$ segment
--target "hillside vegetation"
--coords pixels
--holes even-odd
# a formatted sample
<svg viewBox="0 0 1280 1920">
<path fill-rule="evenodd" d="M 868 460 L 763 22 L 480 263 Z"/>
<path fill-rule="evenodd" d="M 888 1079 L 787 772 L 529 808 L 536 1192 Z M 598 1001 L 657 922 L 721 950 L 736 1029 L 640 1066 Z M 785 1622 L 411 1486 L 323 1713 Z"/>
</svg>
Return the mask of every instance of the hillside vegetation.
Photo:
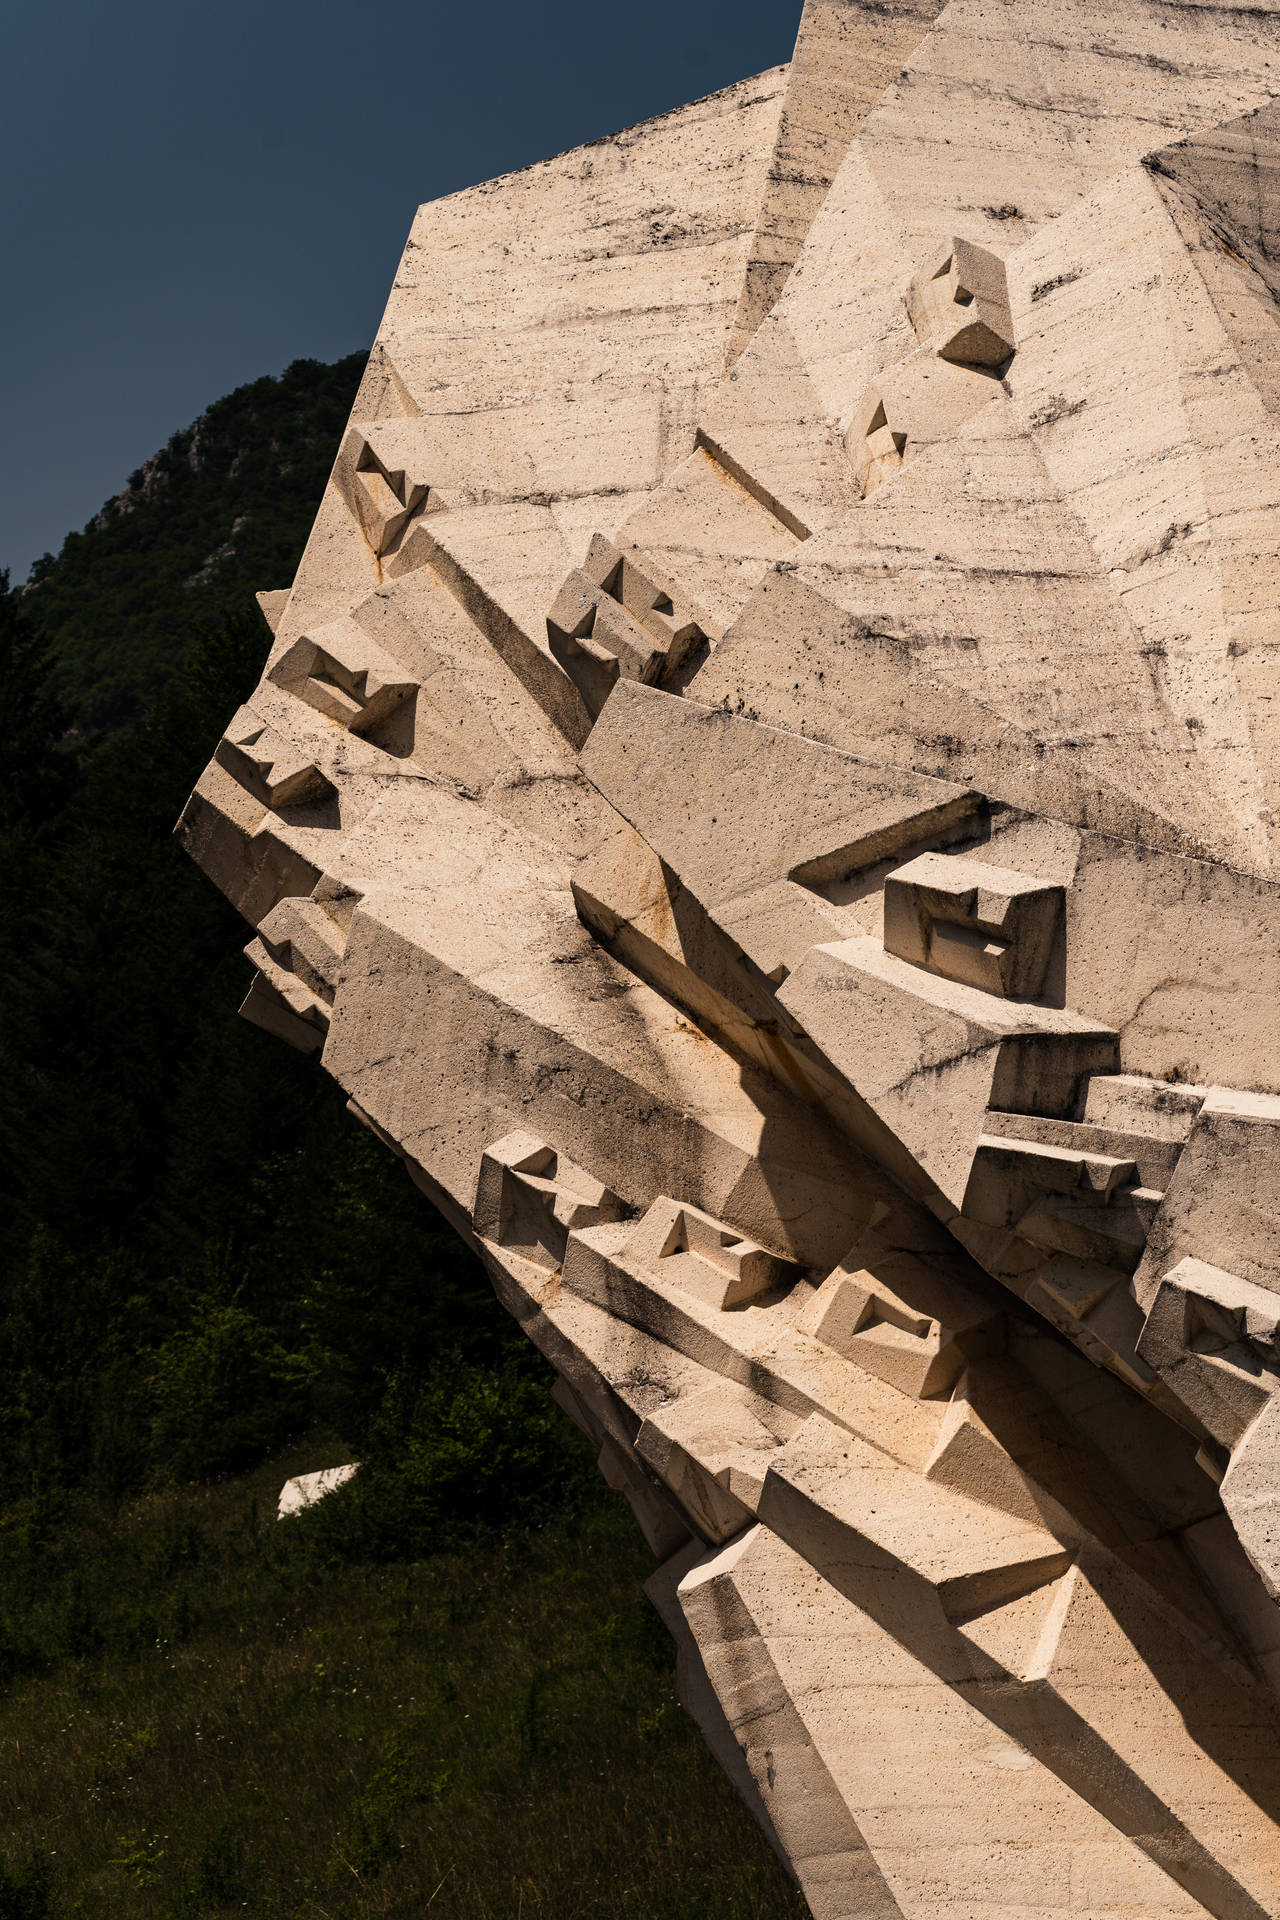
<svg viewBox="0 0 1280 1920">
<path fill-rule="evenodd" d="M 114 725 L 145 710 L 161 689 L 173 684 L 201 637 L 226 614 L 251 606 L 254 591 L 290 583 L 367 359 L 361 352 L 330 365 L 308 360 L 295 361 L 279 378 L 262 377 L 217 402 L 144 464 L 82 532 L 69 534 L 58 556 L 46 555 L 34 566 L 24 608 L 46 638 L 73 721 L 83 726 Z"/>
<path fill-rule="evenodd" d="M 360 371 L 359 356 L 329 368 L 303 361 L 220 402 L 158 458 L 22 592 L 0 593 L 0 860 L 10 885 L 0 932 L 0 1148 L 8 1174 L 0 1267 L 0 1920 L 178 1920 L 245 1912 L 297 1920 L 384 1915 L 530 1920 L 776 1920 L 804 1909 L 674 1702 L 671 1649 L 639 1592 L 649 1557 L 549 1395 L 546 1371 L 495 1302 L 482 1273 L 316 1066 L 236 1018 L 249 975 L 238 917 L 174 847 L 170 828 L 221 727 L 258 674 L 268 638 L 249 593 L 290 580 Z M 274 1498 L 285 1476 L 354 1457 L 361 1473 L 311 1514 L 277 1525 Z"/>
</svg>

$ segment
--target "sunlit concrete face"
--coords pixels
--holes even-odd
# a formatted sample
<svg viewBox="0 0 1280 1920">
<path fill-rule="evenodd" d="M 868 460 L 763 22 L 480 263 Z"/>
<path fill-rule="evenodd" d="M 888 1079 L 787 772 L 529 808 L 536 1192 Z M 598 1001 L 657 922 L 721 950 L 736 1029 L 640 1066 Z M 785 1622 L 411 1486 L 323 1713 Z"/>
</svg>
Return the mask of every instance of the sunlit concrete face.
<svg viewBox="0 0 1280 1920">
<path fill-rule="evenodd" d="M 181 838 L 255 928 L 247 1017 L 313 1051 L 485 1263 L 659 1558 L 649 1592 L 678 1639 L 683 1698 L 820 1916 L 1262 1918 L 1280 1911 L 1280 1401 L 1280 814 L 1280 107 L 1280 14 L 1227 6 L 808 2 L 792 64 L 605 141 L 420 210 L 309 547 L 291 589 L 262 595 L 272 650 L 183 814 Z"/>
</svg>

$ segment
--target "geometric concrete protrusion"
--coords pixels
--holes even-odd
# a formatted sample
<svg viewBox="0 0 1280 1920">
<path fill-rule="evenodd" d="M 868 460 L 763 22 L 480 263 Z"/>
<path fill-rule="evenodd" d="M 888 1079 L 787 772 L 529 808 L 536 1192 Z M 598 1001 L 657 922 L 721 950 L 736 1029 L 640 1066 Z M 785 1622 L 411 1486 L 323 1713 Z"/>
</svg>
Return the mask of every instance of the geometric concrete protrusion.
<svg viewBox="0 0 1280 1920">
<path fill-rule="evenodd" d="M 295 975 L 309 992 L 328 1004 L 333 1002 L 348 934 L 315 899 L 290 895 L 281 900 L 260 923 L 259 937 L 275 964 Z"/>
<path fill-rule="evenodd" d="M 995 1350 L 1003 1341 L 1001 1312 L 989 1297 L 969 1286 L 954 1253 L 920 1252 L 895 1244 L 891 1211 L 880 1205 L 850 1251 L 825 1279 L 797 1322 L 821 1343 L 911 1397 L 924 1400 L 948 1393 L 969 1360 Z"/>
<path fill-rule="evenodd" d="M 1133 1126 L 1089 1120 L 1081 1121 L 1033 1116 L 1020 1112 L 990 1111 L 985 1119 L 984 1134 L 1019 1144 L 1029 1152 L 1047 1146 L 1133 1164 L 1139 1189 L 1159 1203 L 1176 1167 L 1183 1146 L 1179 1140 L 1141 1129 L 1142 1113 L 1138 1108 L 1127 1115 Z M 1086 1084 L 1090 1090 L 1103 1080 L 1122 1076 L 1095 1076 Z M 1091 1117 L 1099 1106 L 1086 1095 L 1086 1106 Z M 1111 1190 L 1124 1182 L 1108 1182 Z"/>
<path fill-rule="evenodd" d="M 246 949 L 247 956 L 258 970 L 240 1010 L 242 1016 L 307 1053 L 315 1050 L 327 1036 L 347 935 L 317 901 L 301 896 L 285 895 L 261 921 L 259 934 Z"/>
<path fill-rule="evenodd" d="M 1280 1385 L 1280 1295 L 1199 1260 L 1187 1256 L 1162 1279 L 1138 1341 L 1138 1351 L 1216 1441 L 1232 1449 Z"/>
<path fill-rule="evenodd" d="M 313 1053 L 323 1046 L 329 1027 L 328 1010 L 281 969 L 275 968 L 260 942 L 253 942 L 247 952 L 260 965 L 238 1010 L 241 1017 L 304 1053 Z"/>
<path fill-rule="evenodd" d="M 904 428 L 888 416 L 885 397 L 878 387 L 870 387 L 860 402 L 846 436 L 846 445 L 854 464 L 858 482 L 865 498 L 902 466 L 908 435 Z"/>
<path fill-rule="evenodd" d="M 1143 1075 L 1095 1075 L 1085 1087 L 1082 1120 L 1093 1125 L 1125 1128 L 1154 1139 L 1185 1144 L 1209 1089 L 1203 1086 L 1155 1080 Z"/>
<path fill-rule="evenodd" d="M 1004 997 L 1032 999 L 1041 993 L 1063 922 L 1064 888 L 1031 876 L 966 857 L 932 852 L 921 855 L 887 876 L 884 898 L 884 943 L 886 951 L 943 976 Z"/>
<path fill-rule="evenodd" d="M 661 1402 L 645 1419 L 635 1439 L 636 1452 L 671 1488 L 701 1534 L 709 1540 L 726 1540 L 750 1521 L 772 1456 L 799 1421 L 729 1380 L 721 1380 L 672 1401 Z"/>
<path fill-rule="evenodd" d="M 482 1158 L 474 1210 L 475 1229 L 480 1236 L 552 1272 L 562 1265 L 569 1232 L 626 1217 L 630 1209 L 611 1191 L 580 1166 L 529 1132 L 513 1131 L 485 1150 Z"/>
<path fill-rule="evenodd" d="M 855 409 L 844 438 L 845 448 L 865 498 L 894 476 L 905 462 L 916 458 L 929 447 L 952 436 L 970 418 L 1003 394 L 991 370 L 940 359 L 935 353 L 918 348 L 901 361 L 881 371 L 866 390 Z"/>
<path fill-rule="evenodd" d="M 1004 263 L 998 256 L 966 239 L 955 238 L 912 280 L 905 300 L 919 343 L 949 362 L 996 368 L 1009 358 L 1015 347 Z"/>
<path fill-rule="evenodd" d="M 273 809 L 321 800 L 333 793 L 332 785 L 306 752 L 280 736 L 249 705 L 238 709 L 214 756 L 261 803 Z"/>
<path fill-rule="evenodd" d="M 273 635 L 277 632 L 290 597 L 291 588 L 256 592 L 254 597 L 269 629 Z"/>
<path fill-rule="evenodd" d="M 334 471 L 334 481 L 375 555 L 381 558 L 397 545 L 411 521 L 420 515 L 426 505 L 430 489 L 426 481 L 392 462 L 405 456 L 381 444 L 388 430 L 371 423 L 365 429 L 351 428 L 343 443 Z"/>
<path fill-rule="evenodd" d="M 546 620 L 550 650 L 577 686 L 593 719 L 619 677 L 652 684 L 675 673 L 695 650 L 707 644 L 703 617 L 664 582 L 654 579 L 651 565 L 641 566 L 634 555 L 622 551 L 596 533 L 583 564 L 566 578 Z"/>
<path fill-rule="evenodd" d="M 1096 1210 L 1105 1208 L 1118 1191 L 1137 1184 L 1137 1170 L 1134 1161 L 1107 1153 L 1009 1137 L 982 1135 L 978 1141 L 963 1210 L 968 1218 L 990 1226 L 1016 1225 L 1036 1200 L 1047 1194 L 1067 1195 Z"/>
<path fill-rule="evenodd" d="M 948 1392 L 963 1369 L 965 1356 L 953 1337 L 936 1319 L 916 1311 L 869 1275 L 840 1274 L 814 1330 L 817 1340 L 918 1399 Z"/>
<path fill-rule="evenodd" d="M 624 1250 L 628 1259 L 655 1272 L 710 1305 L 723 1309 L 744 1305 L 794 1277 L 798 1271 L 793 1262 L 778 1256 L 698 1208 L 660 1196 L 636 1225 Z"/>
<path fill-rule="evenodd" d="M 898 1139 L 945 1198 L 958 1208 L 963 1202 L 987 1110 L 993 1106 L 1014 1113 L 1064 1115 L 1072 1111 L 1081 1082 L 1089 1073 L 1114 1071 L 1118 1063 L 1115 1031 L 1072 1011 L 1003 998 L 928 971 L 887 951 L 879 939 L 864 937 L 813 946 L 780 989 L 777 998 L 830 1063 Z"/>
<path fill-rule="evenodd" d="M 1137 1296 L 1144 1308 L 1151 1305 L 1159 1283 L 1188 1255 L 1280 1294 L 1280 1096 L 1218 1086 L 1205 1089 L 1188 1137 L 1168 1181 L 1164 1201 L 1153 1221 L 1147 1251 L 1136 1275 Z"/>
<path fill-rule="evenodd" d="M 389 655 L 372 641 L 355 620 L 347 617 L 315 627 L 296 641 L 272 667 L 268 678 L 356 735 L 376 725 L 416 692 L 419 684 Z"/>
<path fill-rule="evenodd" d="M 992 1112 L 980 1137 L 956 1232 L 972 1250 L 995 1257 L 1023 1298 L 1100 1363 L 1144 1390 L 1158 1386 L 1156 1376 L 1138 1348 L 1143 1314 L 1130 1293 L 1129 1277 L 1144 1253 L 1148 1224 L 1163 1196 L 1158 1187 L 1138 1183 L 1163 1178 L 1176 1153 L 1176 1144 L 1063 1120 Z"/>
</svg>

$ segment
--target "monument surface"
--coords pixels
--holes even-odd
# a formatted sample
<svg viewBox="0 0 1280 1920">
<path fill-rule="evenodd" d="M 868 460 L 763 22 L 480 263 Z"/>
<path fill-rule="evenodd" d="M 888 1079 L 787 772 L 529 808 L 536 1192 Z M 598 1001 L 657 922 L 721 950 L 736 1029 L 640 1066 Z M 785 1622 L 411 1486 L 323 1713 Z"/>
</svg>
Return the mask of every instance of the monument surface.
<svg viewBox="0 0 1280 1920">
<path fill-rule="evenodd" d="M 311 1050 L 483 1260 L 660 1559 L 649 1591 L 678 1639 L 682 1696 L 822 1920 L 1270 1919 L 1280 1912 L 1280 130 L 1280 5 L 1153 0 L 807 0 L 792 63 L 603 141 L 421 208 L 312 537 L 292 589 L 261 596 L 274 644 L 182 817 L 183 841 L 254 926 L 248 1017 Z"/>
</svg>

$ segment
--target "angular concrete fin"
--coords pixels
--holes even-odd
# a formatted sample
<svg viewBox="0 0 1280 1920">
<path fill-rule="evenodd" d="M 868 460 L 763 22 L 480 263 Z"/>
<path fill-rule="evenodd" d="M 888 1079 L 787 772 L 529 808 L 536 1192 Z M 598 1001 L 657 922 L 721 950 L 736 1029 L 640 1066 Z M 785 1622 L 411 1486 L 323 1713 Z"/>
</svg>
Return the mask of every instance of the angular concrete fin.
<svg viewBox="0 0 1280 1920">
<path fill-rule="evenodd" d="M 942 8 L 943 0 L 910 0 L 890 8 L 860 4 L 860 0 L 806 0 L 788 76 L 787 92 L 729 345 L 725 367 L 731 368 L 776 302 L 790 274 L 828 188 L 855 132 L 917 48 Z"/>
<path fill-rule="evenodd" d="M 1189 259 L 1203 283 L 1218 322 L 1236 350 L 1245 373 L 1272 417 L 1280 416 L 1280 110 L 1273 106 L 1149 156 L 1143 161 L 1186 246 Z"/>
<path fill-rule="evenodd" d="M 383 343 L 378 341 L 371 352 L 352 413 L 353 419 L 408 418 L 420 417 L 421 410 Z"/>
<path fill-rule="evenodd" d="M 786 1850 L 773 1825 L 743 1751 L 730 1727 L 705 1667 L 699 1646 L 691 1631 L 677 1596 L 681 1580 L 705 1556 L 700 1541 L 694 1541 L 665 1561 L 645 1583 L 645 1593 L 675 1641 L 677 1649 L 676 1682 L 678 1698 L 792 1878 L 794 1874 Z"/>
<path fill-rule="evenodd" d="M 1233 251 L 1264 279 L 1273 295 L 1280 299 L 1280 104 L 1273 102 L 1258 111 L 1196 134 L 1147 156 L 1143 163 L 1166 195 L 1175 192 L 1182 200 L 1195 202 L 1215 234 L 1220 248 L 1229 255 Z"/>
<path fill-rule="evenodd" d="M 773 1661 L 765 1638 L 735 1580 L 735 1569 L 763 1532 L 756 1527 L 695 1563 L 679 1582 L 678 1600 L 729 1725 L 744 1752 L 764 1808 L 797 1873 L 814 1920 L 903 1920 L 903 1910 L 893 1895 Z"/>
</svg>

